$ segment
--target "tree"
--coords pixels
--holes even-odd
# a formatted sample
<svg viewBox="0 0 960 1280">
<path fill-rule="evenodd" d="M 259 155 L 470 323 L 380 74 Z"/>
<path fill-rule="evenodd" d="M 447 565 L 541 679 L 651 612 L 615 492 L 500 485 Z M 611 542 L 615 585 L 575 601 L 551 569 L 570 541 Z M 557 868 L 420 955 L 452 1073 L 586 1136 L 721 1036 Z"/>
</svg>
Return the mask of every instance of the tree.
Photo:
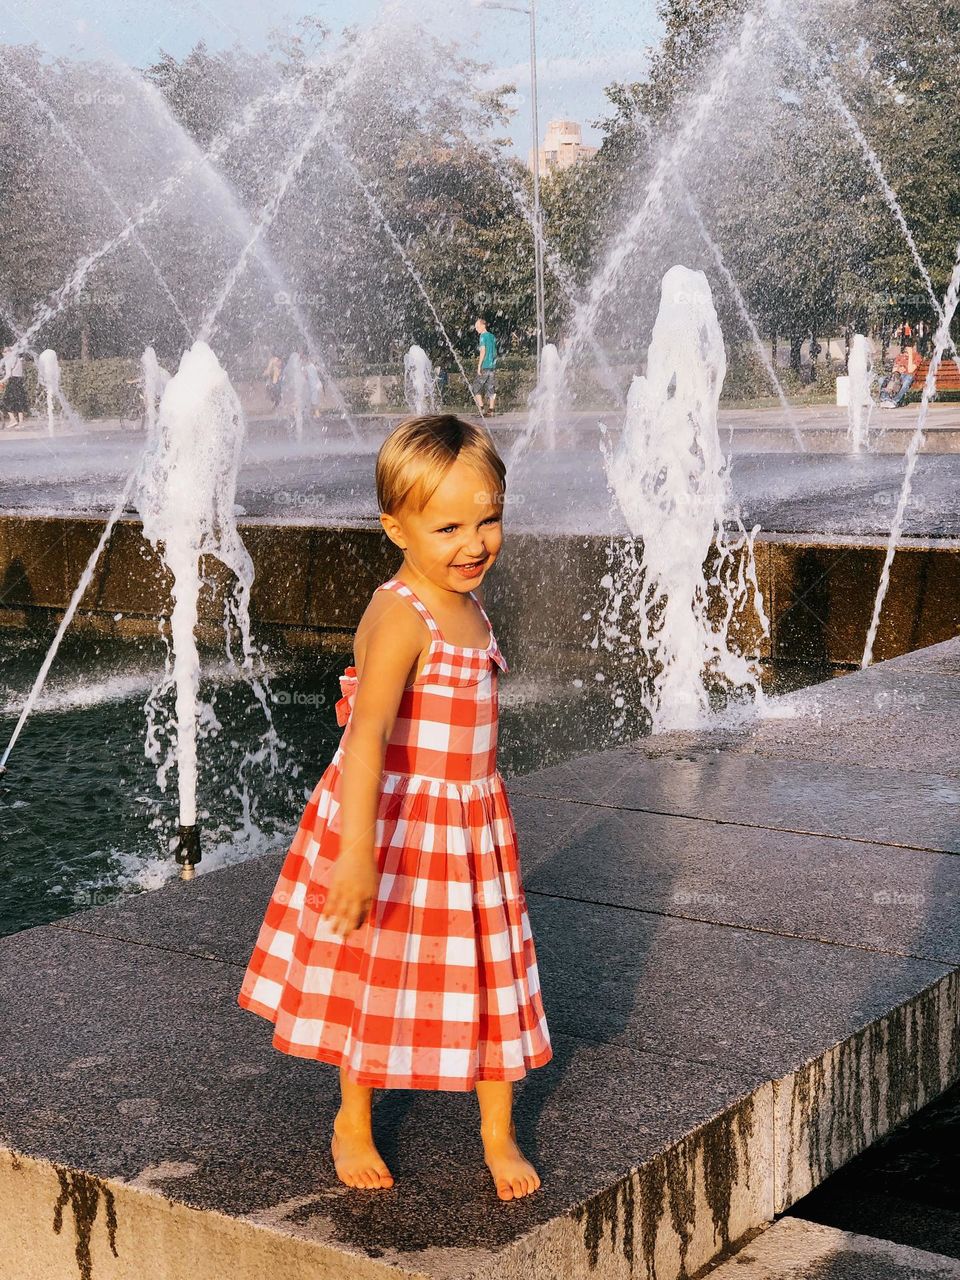
<svg viewBox="0 0 960 1280">
<path fill-rule="evenodd" d="M 868 164 L 836 106 L 837 95 L 850 106 L 899 196 L 939 292 L 945 288 L 960 231 L 957 182 L 957 44 L 939 5 L 924 0 L 912 7 L 906 23 L 902 7 L 883 1 L 844 7 L 841 21 L 827 27 L 819 10 L 816 25 L 799 32 L 809 51 L 766 18 L 761 37 L 687 163 L 674 166 L 658 234 L 678 246 L 690 243 L 683 204 L 691 196 L 763 329 L 794 340 L 846 326 L 878 326 L 896 317 L 931 320 L 932 312 L 917 268 Z M 659 7 L 666 31 L 644 81 L 607 88 L 614 115 L 605 123 L 601 157 L 620 178 L 623 208 L 637 201 L 656 152 L 651 136 L 666 145 L 689 106 L 689 95 L 710 86 L 714 60 L 737 36 L 745 0 L 668 0 Z M 743 337 L 742 324 L 714 266 L 712 276 L 727 333 Z M 789 11 L 788 21 L 798 23 L 801 15 Z"/>
</svg>

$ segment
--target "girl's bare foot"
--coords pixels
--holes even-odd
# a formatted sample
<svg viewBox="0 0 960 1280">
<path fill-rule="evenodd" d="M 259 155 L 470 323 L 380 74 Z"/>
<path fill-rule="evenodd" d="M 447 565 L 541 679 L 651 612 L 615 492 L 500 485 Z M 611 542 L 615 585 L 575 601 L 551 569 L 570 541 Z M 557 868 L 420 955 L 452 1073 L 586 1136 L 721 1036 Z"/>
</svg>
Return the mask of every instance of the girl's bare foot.
<svg viewBox="0 0 960 1280">
<path fill-rule="evenodd" d="M 484 1134 L 481 1128 L 486 1163 L 494 1179 L 498 1197 L 505 1200 L 521 1197 L 534 1191 L 542 1184 L 534 1167 L 523 1155 L 516 1143 L 515 1126 L 511 1120 L 509 1135 Z"/>
<path fill-rule="evenodd" d="M 376 1148 L 370 1127 L 341 1119 L 339 1112 L 334 1121 L 331 1151 L 339 1179 L 347 1185 L 356 1188 L 388 1188 L 393 1186 L 394 1178 Z"/>
</svg>

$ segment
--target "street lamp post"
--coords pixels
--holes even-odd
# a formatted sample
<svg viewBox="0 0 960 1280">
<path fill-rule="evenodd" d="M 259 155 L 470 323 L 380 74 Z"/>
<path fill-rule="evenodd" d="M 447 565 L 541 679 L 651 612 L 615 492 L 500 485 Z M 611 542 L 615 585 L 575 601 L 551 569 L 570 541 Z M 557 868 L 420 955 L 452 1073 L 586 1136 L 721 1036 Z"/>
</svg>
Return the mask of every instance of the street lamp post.
<svg viewBox="0 0 960 1280">
<path fill-rule="evenodd" d="M 535 280 L 537 323 L 537 367 L 539 373 L 546 328 L 545 315 L 544 266 L 542 217 L 540 195 L 540 139 L 536 55 L 536 0 L 529 0 L 531 91 L 532 134 L 533 138 L 533 177 Z"/>
<path fill-rule="evenodd" d="M 531 100 L 532 165 L 533 177 L 533 217 L 537 366 L 539 372 L 546 330 L 545 309 L 543 233 L 540 191 L 540 150 L 536 44 L 536 0 L 529 0 L 528 5 L 517 5 L 494 0 L 473 0 L 477 7 L 521 13 L 529 17 Z"/>
</svg>

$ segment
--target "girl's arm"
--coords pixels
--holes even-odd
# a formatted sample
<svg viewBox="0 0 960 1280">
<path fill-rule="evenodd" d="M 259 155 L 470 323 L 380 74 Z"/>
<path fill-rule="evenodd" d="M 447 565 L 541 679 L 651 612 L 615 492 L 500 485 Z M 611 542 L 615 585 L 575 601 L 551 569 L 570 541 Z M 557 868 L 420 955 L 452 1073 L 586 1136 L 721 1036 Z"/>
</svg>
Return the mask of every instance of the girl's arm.
<svg viewBox="0 0 960 1280">
<path fill-rule="evenodd" d="M 343 742 L 343 760 L 340 790 L 340 848 L 331 876 L 327 900 L 320 913 L 342 937 L 365 922 L 377 885 L 375 838 L 385 752 L 395 721 L 404 687 L 424 648 L 429 644 L 429 631 L 414 609 L 391 592 L 376 593 L 358 628 L 356 644 L 359 681 L 350 720 Z"/>
</svg>

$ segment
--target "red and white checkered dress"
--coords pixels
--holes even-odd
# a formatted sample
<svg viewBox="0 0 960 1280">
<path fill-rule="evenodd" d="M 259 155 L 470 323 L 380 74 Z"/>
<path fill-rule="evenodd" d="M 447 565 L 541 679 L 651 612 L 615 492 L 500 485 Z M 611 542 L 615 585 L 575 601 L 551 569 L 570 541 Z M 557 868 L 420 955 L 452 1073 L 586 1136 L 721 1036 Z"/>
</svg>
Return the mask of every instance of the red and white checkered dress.
<svg viewBox="0 0 960 1280">
<path fill-rule="evenodd" d="M 498 711 L 497 667 L 508 670 L 485 611 L 471 592 L 491 632 L 487 649 L 448 645 L 428 609 L 405 583 L 392 578 L 377 589 L 398 592 L 417 609 L 432 632 L 427 664 L 403 695 L 385 756 L 375 840 L 379 883 L 368 919 L 345 937 L 335 934 L 320 914 L 339 844 L 341 764 L 358 680 L 353 665 L 340 677 L 343 696 L 337 704 L 338 723 L 346 726 L 336 753 L 311 795 L 273 891 L 237 1001 L 276 1024 L 271 1043 L 283 1052 L 342 1065 L 355 1083 L 377 1087 L 470 1090 L 478 1080 L 516 1080 L 553 1057 L 542 1004 L 536 957 L 519 868 L 516 829 L 496 759 Z"/>
</svg>

